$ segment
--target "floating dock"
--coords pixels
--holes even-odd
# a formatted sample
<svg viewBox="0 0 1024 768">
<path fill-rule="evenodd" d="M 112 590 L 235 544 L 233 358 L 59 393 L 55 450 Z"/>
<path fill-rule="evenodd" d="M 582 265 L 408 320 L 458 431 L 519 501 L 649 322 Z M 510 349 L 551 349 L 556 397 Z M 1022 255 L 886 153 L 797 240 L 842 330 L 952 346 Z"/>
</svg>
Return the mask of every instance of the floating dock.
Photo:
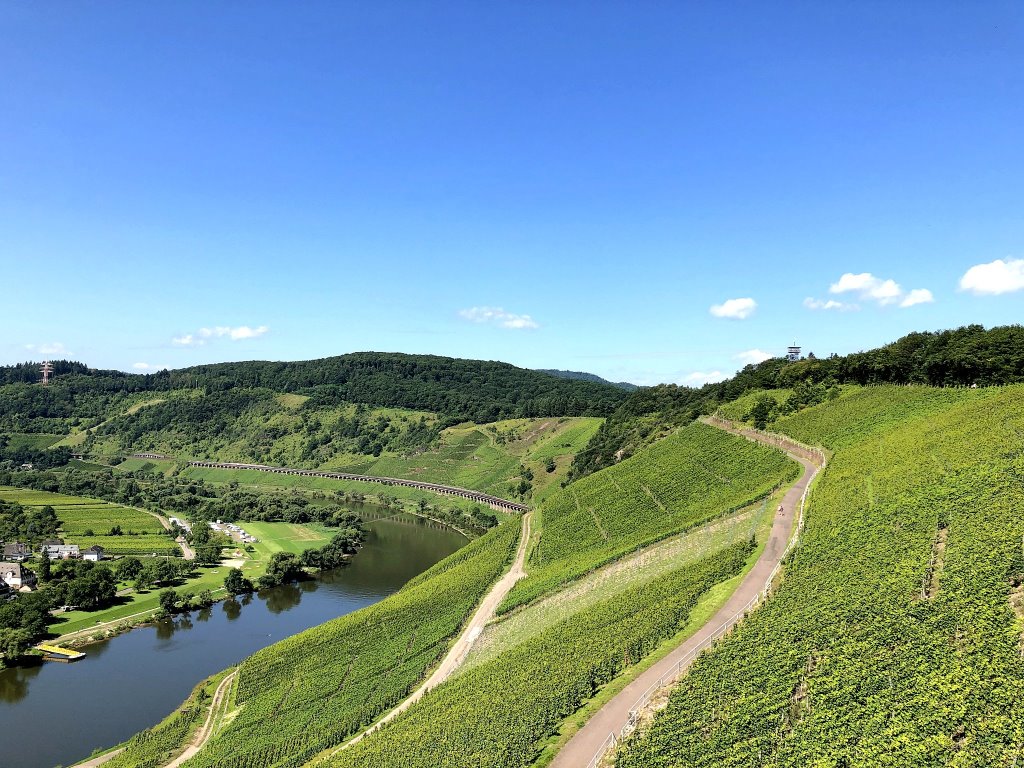
<svg viewBox="0 0 1024 768">
<path fill-rule="evenodd" d="M 54 645 L 44 644 L 40 644 L 35 647 L 44 652 L 44 660 L 68 663 L 82 659 L 87 655 L 83 652 Z"/>
</svg>

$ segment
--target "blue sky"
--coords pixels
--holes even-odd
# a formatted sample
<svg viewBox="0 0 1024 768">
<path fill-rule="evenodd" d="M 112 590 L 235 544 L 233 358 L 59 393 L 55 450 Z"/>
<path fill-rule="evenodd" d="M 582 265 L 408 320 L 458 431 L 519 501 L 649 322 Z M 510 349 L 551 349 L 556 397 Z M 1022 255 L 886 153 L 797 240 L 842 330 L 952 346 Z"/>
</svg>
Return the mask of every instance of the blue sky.
<svg viewBox="0 0 1024 768">
<path fill-rule="evenodd" d="M 591 371 L 619 381 L 701 383 L 796 341 L 819 355 L 870 348 L 914 330 L 1021 321 L 1024 294 L 1024 8 L 1020 3 L 865 2 L 795 3 L 341 3 L 8 3 L 0 5 L 0 297 L 0 363 L 61 356 L 125 370 L 239 359 L 305 359 L 361 350 L 431 353 Z"/>
</svg>

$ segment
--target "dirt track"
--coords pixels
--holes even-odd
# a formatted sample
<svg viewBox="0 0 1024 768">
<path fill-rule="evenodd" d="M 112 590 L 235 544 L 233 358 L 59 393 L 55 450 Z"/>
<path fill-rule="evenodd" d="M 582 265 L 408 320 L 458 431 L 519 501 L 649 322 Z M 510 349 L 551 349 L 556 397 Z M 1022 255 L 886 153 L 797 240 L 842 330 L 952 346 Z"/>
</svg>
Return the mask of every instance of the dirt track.
<svg viewBox="0 0 1024 768">
<path fill-rule="evenodd" d="M 784 555 L 800 507 L 801 497 L 820 467 L 806 457 L 807 451 L 799 446 L 781 446 L 754 432 L 716 422 L 712 425 L 757 441 L 779 447 L 803 466 L 803 474 L 786 493 L 782 503 L 782 511 L 777 512 L 765 547 L 759 559 L 727 602 L 695 633 L 666 656 L 635 679 L 591 717 L 562 748 L 550 764 L 550 768 L 585 768 L 609 742 L 612 734 L 617 737 L 631 719 L 631 712 L 640 697 L 653 685 L 680 664 L 685 668 L 692 662 L 696 652 L 723 624 L 736 623 L 743 617 L 737 614 L 767 586 L 773 571 Z"/>
<path fill-rule="evenodd" d="M 437 668 L 421 686 L 395 708 L 368 729 L 340 747 L 342 749 L 359 742 L 365 737 L 406 710 L 419 700 L 426 692 L 445 681 L 462 663 L 486 625 L 494 615 L 496 609 L 512 588 L 515 583 L 525 576 L 524 563 L 530 535 L 531 513 L 526 513 L 522 519 L 522 528 L 516 554 L 511 568 L 492 587 L 481 602 L 460 636 Z"/>
</svg>

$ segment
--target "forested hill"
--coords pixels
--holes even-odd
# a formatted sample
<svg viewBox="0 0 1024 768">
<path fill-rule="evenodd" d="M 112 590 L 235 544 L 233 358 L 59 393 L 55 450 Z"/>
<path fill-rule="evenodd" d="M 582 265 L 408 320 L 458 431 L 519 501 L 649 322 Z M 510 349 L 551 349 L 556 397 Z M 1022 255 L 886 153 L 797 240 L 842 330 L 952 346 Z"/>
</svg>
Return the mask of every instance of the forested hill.
<svg viewBox="0 0 1024 768">
<path fill-rule="evenodd" d="M 790 389 L 801 406 L 820 402 L 834 385 L 907 384 L 947 387 L 989 386 L 1024 382 L 1024 325 L 1000 326 L 987 329 L 977 324 L 952 330 L 913 333 L 880 348 L 839 356 L 818 357 L 811 354 L 794 363 L 777 357 L 756 365 L 747 365 L 732 378 L 697 389 L 666 384 L 637 390 L 621 403 L 574 462 L 570 477 L 576 479 L 633 454 L 637 449 L 750 390 Z"/>
<path fill-rule="evenodd" d="M 309 361 L 289 362 L 257 361 L 213 364 L 143 375 L 89 369 L 81 363 L 56 361 L 54 380 L 49 388 L 31 387 L 29 391 L 0 395 L 0 412 L 5 408 L 4 400 L 16 399 L 20 409 L 36 407 L 48 412 L 71 406 L 71 401 L 98 395 L 195 389 L 213 393 L 237 389 L 256 389 L 309 395 L 319 402 L 346 402 L 433 412 L 453 420 L 471 420 L 482 423 L 510 417 L 608 415 L 628 394 L 610 384 L 561 378 L 499 362 L 466 360 L 435 356 L 366 352 Z M 0 385 L 38 381 L 38 367 L 25 364 L 0 368 Z"/>
<path fill-rule="evenodd" d="M 552 369 L 537 369 L 541 372 L 557 377 L 575 380 L 588 381 L 612 385 L 629 392 L 635 391 L 639 388 L 637 385 L 627 382 L 613 382 L 591 373 L 575 371 Z"/>
</svg>

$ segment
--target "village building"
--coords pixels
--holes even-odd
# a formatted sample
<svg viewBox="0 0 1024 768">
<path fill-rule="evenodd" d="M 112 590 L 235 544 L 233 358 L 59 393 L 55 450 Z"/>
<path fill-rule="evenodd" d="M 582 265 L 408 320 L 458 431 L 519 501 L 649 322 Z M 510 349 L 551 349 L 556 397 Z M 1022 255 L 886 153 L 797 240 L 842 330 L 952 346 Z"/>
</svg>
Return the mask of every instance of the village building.
<svg viewBox="0 0 1024 768">
<path fill-rule="evenodd" d="M 17 542 L 12 542 L 3 545 L 3 550 L 2 557 L 3 561 L 12 562 L 21 562 L 27 559 L 31 556 L 31 550 L 29 546 L 25 544 Z"/>
<path fill-rule="evenodd" d="M 78 545 L 74 544 L 65 544 L 61 542 L 44 542 L 41 548 L 41 554 L 45 555 L 51 560 L 78 558 L 80 557 L 80 549 Z"/>
<path fill-rule="evenodd" d="M 0 580 L 4 581 L 11 590 L 27 591 L 35 588 L 37 581 L 36 576 L 32 571 L 25 567 L 21 563 L 7 562 L 0 562 Z"/>
<path fill-rule="evenodd" d="M 82 553 L 82 559 L 88 561 L 97 562 L 102 560 L 104 556 L 104 547 L 97 545 L 93 545 Z"/>
</svg>

